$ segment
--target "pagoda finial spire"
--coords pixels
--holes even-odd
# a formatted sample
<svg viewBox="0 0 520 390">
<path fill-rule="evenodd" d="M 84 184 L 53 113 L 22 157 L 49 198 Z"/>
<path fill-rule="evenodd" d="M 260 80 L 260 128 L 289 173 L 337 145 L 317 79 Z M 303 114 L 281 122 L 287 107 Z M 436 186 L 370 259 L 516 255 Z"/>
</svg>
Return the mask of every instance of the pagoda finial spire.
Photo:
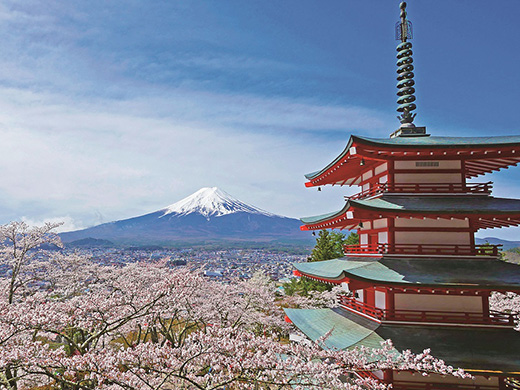
<svg viewBox="0 0 520 390">
<path fill-rule="evenodd" d="M 397 79 L 398 97 L 397 101 L 398 105 L 397 111 L 401 113 L 398 117 L 403 127 L 416 127 L 413 123 L 416 114 L 411 112 L 416 109 L 415 101 L 414 76 L 413 70 L 414 70 L 412 54 L 412 43 L 406 40 L 412 39 L 412 23 L 407 19 L 406 2 L 401 2 L 400 7 L 401 11 L 400 16 L 401 21 L 396 24 L 396 39 L 402 42 L 395 48 L 398 52 L 397 57 L 398 75 Z"/>
</svg>

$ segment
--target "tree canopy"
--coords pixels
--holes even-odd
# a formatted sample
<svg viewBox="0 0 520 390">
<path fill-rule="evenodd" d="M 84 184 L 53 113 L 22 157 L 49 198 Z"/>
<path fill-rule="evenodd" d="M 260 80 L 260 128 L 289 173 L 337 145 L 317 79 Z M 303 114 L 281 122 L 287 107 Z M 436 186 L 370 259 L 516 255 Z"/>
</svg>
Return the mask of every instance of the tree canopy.
<svg viewBox="0 0 520 390">
<path fill-rule="evenodd" d="M 134 263 L 116 267 L 94 263 L 88 257 L 77 254 L 31 252 L 30 259 L 19 247 L 36 248 L 46 241 L 58 242 L 50 227 L 32 228 L 22 224 L 11 224 L 1 228 L 0 232 L 10 232 L 11 241 L 4 236 L 0 264 L 10 271 L 0 277 L 0 389 L 16 390 L 33 389 L 101 390 L 234 389 L 361 389 L 372 388 L 383 390 L 386 385 L 373 383 L 369 380 L 341 381 L 353 372 L 392 369 L 428 371 L 463 375 L 427 354 L 413 355 L 408 351 L 398 354 L 389 340 L 376 350 L 362 349 L 336 351 L 321 348 L 323 340 L 287 344 L 278 342 L 293 326 L 284 322 L 281 302 L 275 293 L 275 287 L 268 278 L 257 275 L 247 281 L 236 281 L 226 284 L 208 280 L 199 273 L 183 268 L 169 269 L 166 259 L 156 262 Z"/>
<path fill-rule="evenodd" d="M 347 238 L 344 233 L 325 230 L 321 230 L 316 239 L 316 244 L 311 254 L 309 261 L 320 261 L 338 258 L 344 256 L 344 251 L 343 247 L 346 245 L 353 245 L 359 243 L 359 238 L 358 234 L 353 232 Z"/>
<path fill-rule="evenodd" d="M 285 294 L 291 296 L 296 294 L 305 297 L 310 295 L 310 292 L 316 291 L 319 292 L 329 291 L 333 288 L 331 286 L 319 281 L 305 278 L 293 278 L 288 282 L 283 284 Z"/>
</svg>

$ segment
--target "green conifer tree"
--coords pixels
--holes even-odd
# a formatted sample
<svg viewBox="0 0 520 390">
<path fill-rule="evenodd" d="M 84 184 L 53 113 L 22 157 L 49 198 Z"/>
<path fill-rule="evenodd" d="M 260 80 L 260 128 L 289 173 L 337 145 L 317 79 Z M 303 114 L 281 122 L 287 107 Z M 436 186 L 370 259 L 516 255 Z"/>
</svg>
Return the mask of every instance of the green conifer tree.
<svg viewBox="0 0 520 390">
<path fill-rule="evenodd" d="M 322 261 L 342 257 L 344 254 L 343 245 L 354 245 L 359 243 L 359 238 L 358 234 L 353 232 L 347 237 L 343 233 L 325 230 L 321 230 L 317 238 L 315 247 L 307 261 Z M 331 286 L 319 281 L 302 277 L 293 279 L 289 282 L 283 284 L 285 294 L 290 295 L 298 294 L 306 297 L 310 291 L 323 291 L 330 290 Z"/>
<path fill-rule="evenodd" d="M 344 256 L 344 251 L 343 249 L 344 245 L 353 245 L 359 243 L 359 237 L 357 233 L 352 233 L 347 237 L 343 233 L 325 230 L 321 230 L 316 240 L 316 244 L 308 261 L 320 261 L 338 258 Z"/>
<path fill-rule="evenodd" d="M 359 244 L 359 235 L 355 232 L 351 232 L 344 242 L 344 245 L 355 245 Z"/>
</svg>

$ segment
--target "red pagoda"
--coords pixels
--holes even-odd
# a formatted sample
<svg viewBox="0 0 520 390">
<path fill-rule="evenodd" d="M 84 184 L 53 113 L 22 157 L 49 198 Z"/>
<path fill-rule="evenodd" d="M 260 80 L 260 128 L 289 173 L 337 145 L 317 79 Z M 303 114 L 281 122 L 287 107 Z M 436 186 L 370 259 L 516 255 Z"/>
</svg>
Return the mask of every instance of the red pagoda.
<svg viewBox="0 0 520 390">
<path fill-rule="evenodd" d="M 398 48 L 398 99 L 401 127 L 386 139 L 351 136 L 344 151 L 322 170 L 306 175 L 308 187 L 331 185 L 360 186 L 360 193 L 346 198 L 345 206 L 337 212 L 302 219 L 302 230 L 341 229 L 358 230 L 360 244 L 345 246 L 345 257 L 333 260 L 295 264 L 295 275 L 342 286 L 346 291 L 339 308 L 314 310 L 286 309 L 287 318 L 311 339 L 316 340 L 332 330 L 325 343 L 329 348 L 379 347 L 382 340 L 391 339 L 397 350 L 410 349 L 417 354 L 430 347 L 433 355 L 474 375 L 474 379 L 460 379 L 432 374 L 426 377 L 413 372 L 399 371 L 377 372 L 370 374 L 398 389 L 503 389 L 514 386 L 520 374 L 520 334 L 513 329 L 515 325 L 513 315 L 490 310 L 489 297 L 492 292 L 520 292 L 520 266 L 499 260 L 498 246 L 475 244 L 475 232 L 480 229 L 520 225 L 520 200 L 491 197 L 492 183 L 467 182 L 472 178 L 520 163 L 520 136 L 480 137 L 437 137 L 428 135 L 425 128 L 414 126 L 415 96 L 410 22 L 406 19 L 406 2 L 401 5 L 401 21 L 397 24 Z"/>
</svg>

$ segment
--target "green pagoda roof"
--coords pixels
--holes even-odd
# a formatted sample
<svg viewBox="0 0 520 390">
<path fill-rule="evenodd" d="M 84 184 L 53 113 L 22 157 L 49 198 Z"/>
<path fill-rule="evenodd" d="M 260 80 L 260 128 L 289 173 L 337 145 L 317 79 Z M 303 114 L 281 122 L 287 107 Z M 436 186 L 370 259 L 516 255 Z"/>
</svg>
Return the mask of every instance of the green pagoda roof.
<svg viewBox="0 0 520 390">
<path fill-rule="evenodd" d="M 445 137 L 439 136 L 417 137 L 405 137 L 383 138 L 372 138 L 352 135 L 350 140 L 368 144 L 407 147 L 415 147 L 419 146 L 436 147 L 442 147 L 440 148 L 451 147 L 461 148 L 468 147 L 493 147 L 508 146 L 520 144 L 520 135 L 487 137 Z"/>
<path fill-rule="evenodd" d="M 342 309 L 337 309 L 284 309 L 286 314 L 296 326 L 306 334 L 311 339 L 315 341 L 333 329 L 332 333 L 329 336 L 324 342 L 326 348 L 339 350 L 356 347 L 360 341 L 370 341 L 370 346 L 374 348 L 379 348 L 384 339 L 373 334 L 379 324 L 373 321 L 358 316 L 354 316 Z M 369 340 L 364 340 L 369 336 Z"/>
<path fill-rule="evenodd" d="M 352 206 L 357 207 L 376 210 L 401 211 L 416 213 L 433 212 L 465 214 L 508 214 L 520 212 L 520 200 L 516 199 L 502 198 L 497 198 L 486 196 L 472 196 L 474 195 L 451 197 L 442 197 L 432 196 L 424 197 L 387 195 L 379 198 L 348 201 Z"/>
<path fill-rule="evenodd" d="M 308 180 L 314 179 L 324 173 L 337 164 L 348 155 L 352 146 L 360 145 L 377 147 L 381 149 L 426 149 L 430 150 L 441 149 L 456 149 L 461 150 L 475 148 L 496 148 L 513 147 L 520 144 L 520 135 L 488 137 L 442 137 L 437 136 L 415 137 L 374 138 L 352 135 L 349 140 L 345 148 L 332 162 L 322 169 L 305 175 Z"/>
<path fill-rule="evenodd" d="M 520 214 L 520 200 L 516 199 L 502 198 L 498 198 L 487 196 L 478 196 L 472 195 L 444 197 L 438 196 L 430 196 L 424 197 L 393 195 L 384 195 L 378 198 L 355 200 L 348 200 L 344 207 L 338 211 L 321 215 L 301 218 L 300 220 L 305 224 L 313 224 L 327 221 L 346 213 L 350 208 L 371 210 L 376 211 L 408 214 L 412 214 L 416 213 L 421 215 L 426 213 L 476 215 L 499 215 L 508 217 L 514 214 Z"/>
<path fill-rule="evenodd" d="M 461 328 L 445 326 L 428 326 L 379 324 L 342 309 L 284 309 L 287 315 L 296 327 L 314 341 L 331 331 L 329 338 L 325 340 L 325 348 L 348 349 L 360 346 L 365 346 L 371 348 L 378 348 L 383 340 L 391 339 L 396 349 L 400 351 L 409 349 L 413 352 L 419 354 L 429 347 L 433 356 L 445 360 L 448 364 L 471 371 L 496 371 L 512 374 L 520 374 L 520 333 L 510 329 L 484 328 Z"/>
<path fill-rule="evenodd" d="M 330 280 L 339 280 L 347 278 L 369 282 L 390 285 L 435 287 L 484 288 L 502 290 L 506 289 L 519 291 L 520 287 L 520 265 L 504 262 L 496 259 L 460 258 L 439 258 L 431 257 L 423 258 L 395 257 L 372 258 L 368 257 L 348 257 L 332 260 L 293 264 L 300 273 Z"/>
</svg>

